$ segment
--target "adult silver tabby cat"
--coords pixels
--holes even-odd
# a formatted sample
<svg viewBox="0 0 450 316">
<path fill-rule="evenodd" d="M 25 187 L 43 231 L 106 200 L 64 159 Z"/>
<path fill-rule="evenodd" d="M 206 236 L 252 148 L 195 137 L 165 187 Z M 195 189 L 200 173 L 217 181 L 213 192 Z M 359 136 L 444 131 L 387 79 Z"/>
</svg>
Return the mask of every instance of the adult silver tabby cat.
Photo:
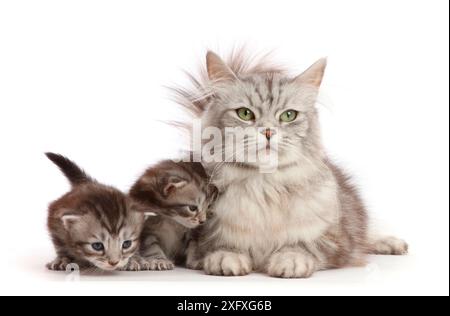
<svg viewBox="0 0 450 316">
<path fill-rule="evenodd" d="M 260 161 L 236 161 L 225 157 L 225 162 L 203 162 L 221 194 L 214 207 L 214 216 L 201 230 L 195 247 L 191 245 L 188 267 L 196 269 L 204 269 L 207 274 L 230 276 L 246 275 L 254 271 L 263 272 L 275 277 L 290 278 L 307 278 L 318 270 L 363 264 L 368 253 L 401 255 L 407 252 L 407 243 L 393 237 L 370 240 L 367 233 L 368 219 L 366 210 L 358 194 L 346 175 L 328 159 L 322 146 L 316 102 L 326 66 L 326 59 L 321 59 L 299 76 L 291 77 L 284 71 L 267 65 L 263 62 L 249 63 L 239 54 L 233 55 L 227 63 L 210 51 L 207 56 L 207 69 L 204 80 L 194 80 L 195 90 L 178 90 L 180 103 L 198 116 L 202 121 L 203 129 L 213 126 L 224 132 L 227 127 L 240 127 L 253 129 L 240 146 L 236 146 L 232 155 L 235 159 L 239 151 L 261 141 L 266 142 L 261 151 L 276 151 L 278 167 L 271 172 L 261 172 Z M 225 148 L 230 146 L 225 140 Z"/>
</svg>

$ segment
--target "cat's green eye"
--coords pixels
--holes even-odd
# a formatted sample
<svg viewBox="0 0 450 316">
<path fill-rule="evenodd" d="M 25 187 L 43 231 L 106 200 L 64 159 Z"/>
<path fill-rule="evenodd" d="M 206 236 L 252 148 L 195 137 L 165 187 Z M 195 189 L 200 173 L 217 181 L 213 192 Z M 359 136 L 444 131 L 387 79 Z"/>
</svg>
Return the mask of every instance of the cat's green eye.
<svg viewBox="0 0 450 316">
<path fill-rule="evenodd" d="M 294 110 L 288 110 L 281 114 L 280 119 L 283 122 L 287 123 L 292 122 L 296 120 L 298 116 L 298 112 Z"/>
<path fill-rule="evenodd" d="M 246 108 L 241 108 L 236 111 L 239 118 L 243 120 L 244 121 L 251 121 L 255 119 L 255 115 L 250 109 Z"/>
</svg>

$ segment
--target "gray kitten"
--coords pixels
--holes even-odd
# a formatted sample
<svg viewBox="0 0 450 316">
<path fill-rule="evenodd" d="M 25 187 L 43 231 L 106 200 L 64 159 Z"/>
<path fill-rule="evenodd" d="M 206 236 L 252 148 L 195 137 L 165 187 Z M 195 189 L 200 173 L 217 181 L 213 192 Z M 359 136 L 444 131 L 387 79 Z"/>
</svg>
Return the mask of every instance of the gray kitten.
<svg viewBox="0 0 450 316">
<path fill-rule="evenodd" d="M 407 253 L 407 243 L 395 238 L 369 239 L 368 234 L 368 217 L 366 209 L 356 189 L 346 175 L 328 158 L 322 145 L 318 115 L 315 105 L 326 66 L 326 59 L 321 59 L 299 76 L 291 77 L 283 70 L 267 66 L 264 62 L 250 63 L 239 54 L 232 56 L 227 63 L 210 51 L 207 56 L 206 77 L 201 80 L 194 80 L 195 91 L 177 90 L 180 103 L 202 120 L 203 128 L 214 127 L 225 133 L 225 128 L 236 127 L 249 129 L 244 142 L 233 148 L 233 160 L 225 156 L 222 163 L 204 161 L 204 165 L 213 177 L 212 182 L 219 188 L 220 196 L 214 206 L 214 218 L 206 223 L 199 234 L 195 252 L 188 260 L 188 266 L 194 269 L 203 269 L 207 274 L 230 276 L 245 275 L 253 271 L 266 273 L 273 277 L 290 278 L 308 278 L 317 270 L 364 264 L 366 253 L 401 255 Z M 276 154 L 277 159 L 271 172 L 262 172 L 262 161 L 235 161 L 239 152 L 256 146 L 257 152 Z M 215 139 L 217 148 L 222 148 L 223 139 Z M 225 141 L 225 149 L 234 145 Z"/>
<path fill-rule="evenodd" d="M 209 180 L 203 166 L 199 163 L 174 162 L 168 159 L 148 169 L 132 188 L 129 193 L 132 198 L 154 211 L 159 215 L 147 219 L 141 238 L 141 248 L 139 254 L 132 259 L 126 269 L 131 271 L 148 270 L 170 270 L 174 268 L 174 264 L 184 262 L 193 230 L 207 220 L 207 213 L 217 194 L 217 190 L 214 186 L 209 184 Z"/>
<path fill-rule="evenodd" d="M 95 267 L 104 270 L 110 271 L 123 268 L 138 249 L 140 244 L 140 237 L 144 222 L 144 215 L 142 208 L 119 190 L 99 183 L 90 177 L 74 163 L 61 155 L 46 153 L 47 157 L 60 168 L 72 185 L 71 191 L 50 205 L 48 217 L 48 228 L 57 253 L 57 258 L 46 266 L 51 270 L 64 271 L 72 264 L 76 264 L 81 268 Z"/>
</svg>

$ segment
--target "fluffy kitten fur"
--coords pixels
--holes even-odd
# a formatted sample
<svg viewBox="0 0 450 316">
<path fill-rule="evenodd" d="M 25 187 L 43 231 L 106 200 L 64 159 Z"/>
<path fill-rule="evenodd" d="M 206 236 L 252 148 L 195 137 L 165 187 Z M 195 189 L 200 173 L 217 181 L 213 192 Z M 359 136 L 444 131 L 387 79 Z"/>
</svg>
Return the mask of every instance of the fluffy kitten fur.
<svg viewBox="0 0 450 316">
<path fill-rule="evenodd" d="M 346 175 L 329 160 L 322 146 L 318 115 L 315 104 L 326 66 L 326 59 L 321 59 L 299 76 L 291 77 L 284 70 L 268 66 L 264 62 L 248 63 L 239 53 L 232 56 L 227 63 L 214 53 L 208 52 L 204 79 L 193 79 L 194 90 L 176 90 L 180 103 L 202 120 L 203 128 L 214 126 L 224 131 L 226 127 L 249 127 L 255 130 L 243 147 L 261 137 L 258 128 L 276 128 L 278 133 L 266 141 L 278 145 L 278 169 L 272 173 L 260 173 L 259 163 L 237 163 L 230 161 L 223 163 L 211 163 L 204 165 L 213 177 L 212 181 L 219 189 L 220 195 L 213 209 L 215 216 L 203 226 L 198 235 L 197 244 L 188 259 L 188 267 L 195 269 L 204 269 L 207 274 L 231 276 L 245 275 L 253 271 L 264 272 L 274 277 L 291 278 L 307 278 L 317 270 L 364 264 L 367 253 L 400 255 L 408 252 L 406 243 L 395 238 L 369 240 L 367 232 L 368 218 L 366 209 L 356 189 Z M 256 117 L 250 122 L 242 121 L 235 112 L 243 106 L 254 112 Z M 290 123 L 281 122 L 280 113 L 287 110 L 298 111 L 298 118 Z"/>
<path fill-rule="evenodd" d="M 73 186 L 71 191 L 50 205 L 48 219 L 48 228 L 58 257 L 46 266 L 51 270 L 64 271 L 71 264 L 76 264 L 82 268 L 94 267 L 109 271 L 123 268 L 138 249 L 140 244 L 139 238 L 144 224 L 144 215 L 141 208 L 128 197 L 117 189 L 99 183 L 90 177 L 74 163 L 63 156 L 47 153 L 47 157 L 58 166 Z"/>
<path fill-rule="evenodd" d="M 126 269 L 131 271 L 148 270 L 170 270 L 174 268 L 174 263 L 180 263 L 184 261 L 192 230 L 206 221 L 207 217 L 207 212 L 217 193 L 217 189 L 209 183 L 207 175 L 202 165 L 198 163 L 175 162 L 168 160 L 149 168 L 130 190 L 130 197 L 156 212 L 158 216 L 148 218 L 141 236 L 142 245 L 139 254 L 132 259 Z"/>
</svg>

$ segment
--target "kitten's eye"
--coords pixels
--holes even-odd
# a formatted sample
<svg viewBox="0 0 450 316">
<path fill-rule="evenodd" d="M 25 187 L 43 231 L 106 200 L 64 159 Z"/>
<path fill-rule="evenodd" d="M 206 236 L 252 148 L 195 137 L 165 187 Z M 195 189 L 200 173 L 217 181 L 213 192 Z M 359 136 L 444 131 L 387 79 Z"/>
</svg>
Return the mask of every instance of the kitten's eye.
<svg viewBox="0 0 450 316">
<path fill-rule="evenodd" d="M 91 245 L 94 250 L 98 252 L 102 251 L 106 248 L 104 248 L 104 244 L 102 243 L 97 242 L 99 243 L 94 243 Z"/>
<path fill-rule="evenodd" d="M 244 121 L 251 121 L 255 119 L 255 115 L 250 109 L 246 108 L 241 108 L 236 111 L 239 118 L 243 120 Z"/>
<path fill-rule="evenodd" d="M 298 115 L 298 112 L 294 110 L 289 110 L 281 114 L 280 119 L 283 122 L 288 122 L 286 123 L 292 122 L 297 119 Z"/>
<path fill-rule="evenodd" d="M 129 249 L 132 245 L 132 241 L 128 240 L 129 241 L 125 241 L 122 246 L 123 249 Z"/>
<path fill-rule="evenodd" d="M 192 212 L 197 212 L 198 211 L 198 207 L 196 206 L 189 206 L 189 210 Z"/>
</svg>

